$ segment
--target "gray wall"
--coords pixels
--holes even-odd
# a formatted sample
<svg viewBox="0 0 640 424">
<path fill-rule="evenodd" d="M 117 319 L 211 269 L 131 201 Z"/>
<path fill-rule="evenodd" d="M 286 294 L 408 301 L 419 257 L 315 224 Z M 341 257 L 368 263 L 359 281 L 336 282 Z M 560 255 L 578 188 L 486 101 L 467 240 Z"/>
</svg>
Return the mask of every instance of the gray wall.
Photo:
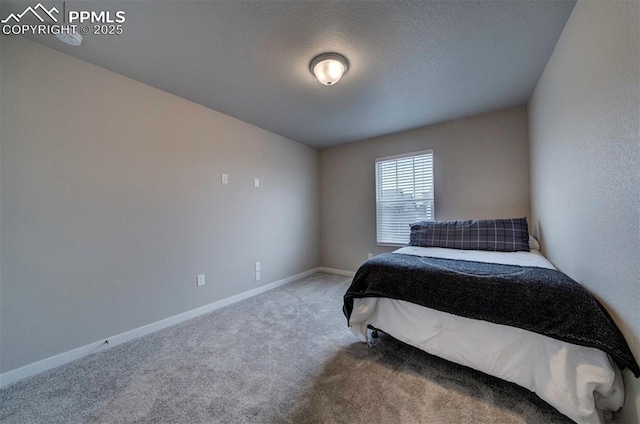
<svg viewBox="0 0 640 424">
<path fill-rule="evenodd" d="M 2 136 L 3 138 L 2 126 L 1 105 L 3 97 L 2 96 L 2 75 L 1 56 L 0 59 L 0 223 L 1 221 L 2 209 L 1 204 L 2 206 L 2 194 L 1 196 L 2 190 L 1 176 L 2 174 L 1 167 L 2 161 L 1 157 L 2 153 Z M 0 373 L 2 373 L 1 364 L 2 352 L 1 354 L 2 334 L 2 300 L 1 302 L 2 294 L 2 269 L 1 265 L 3 248 L 2 250 L 2 229 L 0 224 Z M 0 35 L 0 53 L 2 50 L 4 37 Z"/>
<path fill-rule="evenodd" d="M 640 65 L 639 2 L 599 2 L 581 0 L 577 4 L 569 20 L 529 104 L 530 127 L 531 195 L 533 218 L 538 224 L 538 230 L 544 252 L 555 265 L 591 290 L 608 308 L 622 329 L 636 356 L 640 361 L 640 88 Z M 627 372 L 625 376 L 628 392 L 626 405 L 618 420 L 623 423 L 640 422 L 640 383 Z"/>
<path fill-rule="evenodd" d="M 320 152 L 321 179 L 321 262 L 323 266 L 354 271 L 367 257 L 367 252 L 376 254 L 395 249 L 376 245 L 375 186 L 375 158 L 427 149 L 434 149 L 435 213 L 438 220 L 529 216 L 529 177 L 527 113 L 524 106 L 510 109 L 394 134 L 327 149 Z"/>
<path fill-rule="evenodd" d="M 1 204 L 2 268 L 0 366 L 2 372 L 147 324 L 319 266 L 319 153 L 311 148 L 18 37 L 5 37 L 2 42 Z M 262 262 L 262 280 L 254 280 L 254 261 Z M 196 288 L 196 274 L 206 273 L 206 286 Z M 229 173 L 229 185 L 220 185 L 222 172 Z M 253 177 L 261 178 L 261 188 L 253 188 Z"/>
</svg>

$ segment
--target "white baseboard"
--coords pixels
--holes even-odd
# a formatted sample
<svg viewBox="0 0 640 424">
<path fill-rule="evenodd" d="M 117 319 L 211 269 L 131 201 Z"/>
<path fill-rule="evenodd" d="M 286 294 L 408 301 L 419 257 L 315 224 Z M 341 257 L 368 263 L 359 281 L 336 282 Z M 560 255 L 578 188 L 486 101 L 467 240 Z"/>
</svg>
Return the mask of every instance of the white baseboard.
<svg viewBox="0 0 640 424">
<path fill-rule="evenodd" d="M 68 363 L 109 347 L 115 346 L 131 340 L 140 337 L 232 304 L 306 277 L 317 272 L 324 272 L 340 274 L 347 271 L 333 270 L 328 268 L 318 267 L 256 288 L 177 315 L 112 336 L 101 340 L 39 361 L 5 373 L 0 375 L 0 388 L 48 370 Z M 104 341 L 108 340 L 108 344 Z"/>
<path fill-rule="evenodd" d="M 316 269 L 319 272 L 324 272 L 339 275 L 345 276 L 352 277 L 355 275 L 355 271 L 350 271 L 332 268 L 324 267 L 320 267 Z"/>
</svg>

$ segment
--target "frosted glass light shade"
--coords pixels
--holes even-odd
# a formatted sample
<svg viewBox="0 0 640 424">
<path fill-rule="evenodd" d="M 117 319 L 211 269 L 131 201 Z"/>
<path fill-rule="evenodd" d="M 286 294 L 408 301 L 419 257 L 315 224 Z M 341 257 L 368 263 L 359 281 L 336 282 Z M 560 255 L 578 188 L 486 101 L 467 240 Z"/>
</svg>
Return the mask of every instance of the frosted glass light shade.
<svg viewBox="0 0 640 424">
<path fill-rule="evenodd" d="M 310 69 L 311 71 L 321 83 L 327 86 L 335 85 L 348 70 L 348 61 L 344 56 L 334 53 L 326 53 L 318 56 L 313 59 L 310 64 Z"/>
</svg>

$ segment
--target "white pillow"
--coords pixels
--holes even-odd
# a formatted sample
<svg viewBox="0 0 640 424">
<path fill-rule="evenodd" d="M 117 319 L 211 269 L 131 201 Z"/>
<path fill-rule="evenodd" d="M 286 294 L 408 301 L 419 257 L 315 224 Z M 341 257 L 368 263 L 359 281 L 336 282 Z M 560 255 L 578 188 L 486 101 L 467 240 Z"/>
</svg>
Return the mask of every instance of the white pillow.
<svg viewBox="0 0 640 424">
<path fill-rule="evenodd" d="M 537 239 L 535 238 L 531 235 L 529 235 L 529 247 L 531 251 L 535 250 L 538 251 L 540 250 L 540 245 Z"/>
</svg>

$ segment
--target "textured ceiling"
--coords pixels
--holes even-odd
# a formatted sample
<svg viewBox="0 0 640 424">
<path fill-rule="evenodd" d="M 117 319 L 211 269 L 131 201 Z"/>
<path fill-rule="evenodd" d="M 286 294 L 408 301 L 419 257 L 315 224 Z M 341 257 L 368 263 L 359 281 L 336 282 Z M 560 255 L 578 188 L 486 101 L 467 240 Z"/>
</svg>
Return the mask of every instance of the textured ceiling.
<svg viewBox="0 0 640 424">
<path fill-rule="evenodd" d="M 220 1 L 65 1 L 65 10 L 123 10 L 127 13 L 122 35 L 86 35 L 80 47 L 67 46 L 52 36 L 27 36 L 33 40 L 71 55 L 311 146 L 321 148 L 526 103 L 536 84 L 575 4 L 575 0 L 427 1 L 226 0 Z M 317 82 L 308 70 L 309 61 L 318 54 L 329 51 L 341 52 L 350 62 L 350 70 L 336 86 L 326 87 Z M 36 3 L 32 2 L 2 1 L 0 8 L 2 18 Z M 43 5 L 63 7 L 63 2 L 42 0 Z"/>
</svg>

